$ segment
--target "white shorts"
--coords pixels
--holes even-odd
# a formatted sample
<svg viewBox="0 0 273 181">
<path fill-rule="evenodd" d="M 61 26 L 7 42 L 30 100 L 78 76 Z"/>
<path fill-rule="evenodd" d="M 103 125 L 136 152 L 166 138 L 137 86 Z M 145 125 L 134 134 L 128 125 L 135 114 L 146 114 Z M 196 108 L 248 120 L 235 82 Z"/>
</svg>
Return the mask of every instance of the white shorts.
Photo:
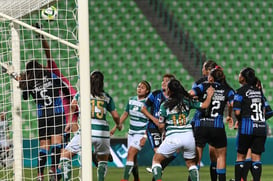
<svg viewBox="0 0 273 181">
<path fill-rule="evenodd" d="M 9 148 L 9 141 L 7 140 L 0 140 L 0 147 L 3 149 L 7 148 L 8 146 Z"/>
<path fill-rule="evenodd" d="M 110 139 L 100 138 L 92 138 L 92 146 L 94 146 L 94 153 L 98 155 L 106 155 L 110 154 Z M 78 134 L 75 134 L 71 141 L 68 144 L 65 148 L 67 150 L 75 154 L 79 153 L 81 150 L 81 143 L 80 134 L 76 133 Z"/>
<path fill-rule="evenodd" d="M 127 142 L 128 148 L 133 147 L 139 150 L 139 152 L 142 148 L 140 145 L 140 140 L 143 138 L 144 134 L 134 134 L 132 135 L 128 134 L 128 137 Z"/>
<path fill-rule="evenodd" d="M 196 148 L 194 136 L 192 131 L 187 131 L 189 132 L 181 133 L 177 133 L 167 136 L 163 142 L 157 150 L 157 153 L 164 155 L 165 157 L 169 157 L 173 154 L 178 151 L 182 151 L 184 159 L 191 159 L 195 158 L 196 154 Z"/>
<path fill-rule="evenodd" d="M 78 133 L 76 133 L 68 144 L 65 148 L 65 150 L 67 150 L 75 154 L 79 153 L 81 150 L 81 143 L 80 134 Z"/>
</svg>

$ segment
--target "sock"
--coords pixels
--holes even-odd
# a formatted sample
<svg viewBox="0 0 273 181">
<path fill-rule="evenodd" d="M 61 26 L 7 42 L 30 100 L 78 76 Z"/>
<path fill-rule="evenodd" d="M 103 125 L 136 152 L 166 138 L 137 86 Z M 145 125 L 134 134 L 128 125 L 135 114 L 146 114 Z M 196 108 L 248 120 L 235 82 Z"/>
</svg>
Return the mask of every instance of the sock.
<svg viewBox="0 0 273 181">
<path fill-rule="evenodd" d="M 51 168 L 55 170 L 53 171 L 56 172 L 56 168 L 57 168 L 60 161 L 60 156 L 62 145 L 60 144 L 56 144 L 58 145 L 53 145 L 52 149 L 51 150 Z"/>
<path fill-rule="evenodd" d="M 240 181 L 243 175 L 244 162 L 242 161 L 236 161 L 235 164 L 235 181 Z"/>
<path fill-rule="evenodd" d="M 262 170 L 262 163 L 259 161 L 254 161 L 256 162 L 252 162 L 252 171 L 253 181 L 260 181 Z"/>
<path fill-rule="evenodd" d="M 217 164 L 216 162 L 211 162 L 210 165 L 210 173 L 211 181 L 217 181 L 217 174 L 216 170 Z"/>
<path fill-rule="evenodd" d="M 104 181 L 104 178 L 107 172 L 107 161 L 99 161 L 98 164 L 97 173 L 98 177 L 97 175 L 98 179 L 96 180 L 100 181 Z"/>
<path fill-rule="evenodd" d="M 129 177 L 131 173 L 134 166 L 134 162 L 129 161 L 125 163 L 127 164 L 126 165 L 124 171 L 124 175 L 123 179 L 125 180 L 129 180 Z"/>
<path fill-rule="evenodd" d="M 226 169 L 218 169 L 216 170 L 218 177 L 219 175 L 219 181 L 226 181 Z M 216 176 L 216 181 L 217 181 L 217 177 Z"/>
<path fill-rule="evenodd" d="M 195 164 L 194 166 L 192 166 L 187 170 L 189 170 L 189 174 L 191 181 L 199 181 L 199 173 L 198 168 Z"/>
<path fill-rule="evenodd" d="M 174 155 L 173 155 L 165 159 L 161 162 L 162 170 L 164 170 L 167 165 L 173 160 L 176 158 L 176 154 Z"/>
<path fill-rule="evenodd" d="M 162 166 L 159 164 L 153 164 L 152 167 L 153 174 L 155 181 L 161 180 L 162 174 Z"/>
<path fill-rule="evenodd" d="M 244 162 L 244 166 L 242 178 L 246 181 L 247 179 L 247 177 L 248 173 L 252 166 L 252 161 L 250 157 L 248 160 L 247 158 Z"/>
<path fill-rule="evenodd" d="M 63 172 L 63 181 L 67 181 L 71 179 L 71 167 L 72 163 L 71 163 L 72 161 L 70 159 L 66 158 L 61 158 L 60 160 L 61 170 L 62 174 Z"/>
<path fill-rule="evenodd" d="M 39 174 L 43 175 L 44 173 L 45 163 L 46 165 L 48 151 L 44 149 L 40 149 L 39 151 L 38 162 L 38 174 Z"/>
<path fill-rule="evenodd" d="M 132 173 L 134 177 L 134 181 L 138 181 L 139 179 L 139 177 L 138 166 L 136 165 L 135 164 L 132 170 Z"/>
</svg>

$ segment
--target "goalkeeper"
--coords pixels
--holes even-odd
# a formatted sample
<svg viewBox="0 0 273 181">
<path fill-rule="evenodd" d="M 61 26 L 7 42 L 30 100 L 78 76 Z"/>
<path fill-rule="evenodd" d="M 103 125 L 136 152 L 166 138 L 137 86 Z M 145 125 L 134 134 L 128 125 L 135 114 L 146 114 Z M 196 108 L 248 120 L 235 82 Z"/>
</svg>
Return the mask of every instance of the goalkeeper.
<svg viewBox="0 0 273 181">
<path fill-rule="evenodd" d="M 21 74 L 19 81 L 19 87 L 23 93 L 23 99 L 26 100 L 31 96 L 32 96 L 37 105 L 38 122 L 39 132 L 39 138 L 40 144 L 38 160 L 38 180 L 43 180 L 44 169 L 46 164 L 47 155 L 52 145 L 51 158 L 51 165 L 50 174 L 51 180 L 58 180 L 56 172 L 57 165 L 59 164 L 60 158 L 60 154 L 62 147 L 62 137 L 64 129 L 64 125 L 65 117 L 63 106 L 60 94 L 61 90 L 65 95 L 69 95 L 69 89 L 65 83 L 57 76 L 53 73 L 46 69 L 40 64 L 34 60 L 26 63 L 26 73 Z M 70 97 L 71 101 L 73 99 Z"/>
<path fill-rule="evenodd" d="M 61 72 L 58 67 L 56 63 L 53 59 L 50 50 L 50 48 L 47 41 L 44 37 L 43 35 L 39 35 L 40 39 L 41 39 L 43 48 L 45 52 L 47 59 L 47 68 L 57 76 L 60 77 L 63 82 L 68 85 L 69 90 L 69 94 L 67 95 L 62 95 L 62 100 L 65 114 L 66 120 L 67 126 L 66 124 L 65 132 L 68 133 L 66 137 L 64 138 L 68 138 L 69 136 L 69 132 L 75 132 L 78 130 L 78 126 L 77 122 L 78 118 L 78 113 L 77 109 L 79 108 L 76 108 L 75 112 L 71 118 L 70 120 L 70 105 L 71 101 L 70 99 L 71 95 L 73 98 L 76 94 L 76 89 L 72 87 L 69 81 Z M 40 29 L 41 27 L 42 26 L 37 23 L 34 26 Z"/>
</svg>

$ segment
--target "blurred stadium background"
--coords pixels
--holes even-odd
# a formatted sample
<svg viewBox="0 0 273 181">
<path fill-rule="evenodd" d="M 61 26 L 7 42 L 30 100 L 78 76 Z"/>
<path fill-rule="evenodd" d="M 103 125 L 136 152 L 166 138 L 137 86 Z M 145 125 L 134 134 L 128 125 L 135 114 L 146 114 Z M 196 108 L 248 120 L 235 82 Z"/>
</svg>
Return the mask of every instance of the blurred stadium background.
<svg viewBox="0 0 273 181">
<path fill-rule="evenodd" d="M 136 87 L 139 82 L 144 79 L 150 82 L 153 90 L 160 89 L 162 76 L 166 73 L 173 73 L 182 83 L 186 89 L 190 89 L 193 82 L 201 76 L 201 67 L 203 62 L 209 59 L 215 60 L 224 70 L 228 83 L 235 89 L 239 88 L 238 75 L 241 69 L 248 66 L 254 68 L 263 85 L 265 95 L 271 105 L 273 105 L 272 97 L 273 93 L 273 51 L 271 47 L 273 36 L 272 22 L 273 2 L 269 0 L 260 1 L 250 0 L 226 0 L 222 1 L 214 0 L 98 0 L 89 0 L 90 52 L 91 71 L 95 69 L 101 70 L 105 76 L 105 90 L 114 98 L 118 112 L 122 114 L 129 97 L 136 95 Z M 78 78 L 75 52 L 67 52 L 66 48 L 52 41 L 51 44 L 53 57 L 57 57 L 59 67 L 62 67 L 62 71 L 71 81 L 72 85 L 76 86 Z M 36 111 L 36 105 L 23 102 L 23 136 L 27 141 L 37 137 L 37 132 L 32 129 L 37 128 Z M 43 60 L 42 48 L 33 49 L 32 45 L 40 46 L 39 42 L 33 42 L 34 33 L 23 29 L 24 42 L 21 54 L 24 60 L 33 57 Z M 72 17 L 66 17 L 67 21 L 61 25 L 51 21 L 43 27 L 47 32 L 60 36 L 70 36 L 71 34 L 62 33 L 62 30 L 67 30 L 73 34 L 77 25 Z M 5 77 L 1 85 L 4 92 L 0 99 L 8 98 L 9 78 Z M 129 118 L 125 124 L 124 130 L 115 134 L 114 138 L 125 138 L 127 134 Z M 227 135 L 231 138 L 236 137 L 236 130 L 230 129 L 226 126 Z M 70 0 L 71 4 L 64 4 L 69 11 L 74 11 L 74 2 Z M 31 20 L 27 20 L 29 24 L 35 24 L 37 15 L 33 13 Z M 269 134 L 271 136 L 273 125 L 272 120 L 268 120 Z M 73 37 L 64 37 L 73 42 Z M 59 29 L 58 33 L 54 29 L 57 25 Z M 3 109 L 8 109 L 12 105 L 8 105 Z M 66 16 L 59 12 L 59 17 Z M 59 3 L 60 9 L 63 4 Z M 113 124 L 109 116 L 109 121 Z"/>
<path fill-rule="evenodd" d="M 254 68 L 263 85 L 265 95 L 272 106 L 273 84 L 273 60 L 273 52 L 270 48 L 271 42 L 273 38 L 272 21 L 273 2 L 269 1 L 229 0 L 230 1 L 166 0 L 89 0 L 90 32 L 90 55 L 91 71 L 98 68 L 105 74 L 105 89 L 114 99 L 119 113 L 122 113 L 129 97 L 135 95 L 137 83 L 144 79 L 150 82 L 153 90 L 160 88 L 162 76 L 166 73 L 173 73 L 182 83 L 186 89 L 190 89 L 193 82 L 201 76 L 201 67 L 203 62 L 208 59 L 214 60 L 223 67 L 229 84 L 235 89 L 239 88 L 238 77 L 239 71 L 244 67 L 249 66 Z M 77 75 L 75 61 L 69 61 L 69 65 L 65 60 L 64 53 L 57 48 L 52 50 L 53 57 L 63 58 L 61 67 L 69 67 L 69 75 Z M 36 137 L 37 133 L 30 131 L 32 127 L 36 127 L 37 123 L 36 119 L 31 119 L 31 125 L 28 121 L 23 125 L 25 138 Z M 35 104 L 29 108 L 33 114 L 23 113 L 24 119 L 29 121 L 29 116 L 35 116 Z M 128 129 L 128 120 L 123 132 L 116 132 L 115 137 L 125 137 Z M 35 52 L 30 48 L 29 53 L 39 58 L 42 54 L 40 49 Z M 231 137 L 236 136 L 236 131 L 227 128 L 227 134 Z M 74 21 L 60 26 L 62 28 L 75 27 Z M 77 76 L 70 77 L 72 85 L 76 85 Z M 46 28 L 54 27 L 54 21 L 51 21 Z M 269 133 L 271 136 L 272 121 L 269 121 Z M 24 33 L 25 37 L 32 36 L 28 33 Z M 29 56 L 26 50 L 22 55 Z M 32 38 L 26 39 L 32 44 Z M 24 46 L 28 47 L 27 40 Z M 53 41 L 51 47 L 55 47 Z M 68 75 L 68 71 L 63 73 Z"/>
<path fill-rule="evenodd" d="M 161 88 L 161 76 L 166 73 L 174 73 L 186 89 L 190 89 L 193 82 L 201 76 L 201 64 L 208 59 L 214 60 L 223 67 L 229 84 L 235 89 L 239 88 L 238 77 L 239 71 L 244 67 L 248 66 L 253 67 L 263 84 L 265 95 L 272 106 L 273 77 L 269 75 L 273 72 L 273 53 L 270 47 L 272 39 L 272 6 L 273 2 L 269 1 L 229 0 L 230 1 L 168 0 L 124 0 L 110 1 L 90 0 L 90 41 L 91 69 L 101 69 L 105 75 L 105 88 L 113 97 L 121 114 L 129 97 L 135 94 L 137 83 L 143 79 L 150 82 L 153 90 Z M 227 134 L 232 137 L 236 136 L 236 131 L 227 128 Z M 117 138 L 125 135 L 128 127 L 125 127 L 125 132 L 117 133 Z M 268 125 L 272 127 L 271 120 Z"/>
</svg>

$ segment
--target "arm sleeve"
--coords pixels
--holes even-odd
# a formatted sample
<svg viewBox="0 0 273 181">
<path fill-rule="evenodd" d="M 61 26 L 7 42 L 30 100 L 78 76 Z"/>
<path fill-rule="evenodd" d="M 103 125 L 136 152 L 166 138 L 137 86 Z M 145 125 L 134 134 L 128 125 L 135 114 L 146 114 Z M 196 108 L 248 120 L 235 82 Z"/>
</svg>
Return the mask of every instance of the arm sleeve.
<svg viewBox="0 0 273 181">
<path fill-rule="evenodd" d="M 29 97 L 29 93 L 28 92 L 30 91 L 24 90 L 22 92 L 22 96 L 24 100 L 27 100 Z"/>
</svg>

